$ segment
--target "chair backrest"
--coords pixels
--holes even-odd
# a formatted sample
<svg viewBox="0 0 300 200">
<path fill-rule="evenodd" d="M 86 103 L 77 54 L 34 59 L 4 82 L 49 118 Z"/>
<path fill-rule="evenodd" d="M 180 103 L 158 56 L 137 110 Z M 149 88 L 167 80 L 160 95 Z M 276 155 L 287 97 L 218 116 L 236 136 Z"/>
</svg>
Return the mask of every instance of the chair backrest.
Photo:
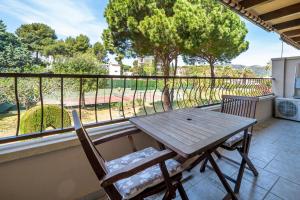
<svg viewBox="0 0 300 200">
<path fill-rule="evenodd" d="M 86 131 L 82 124 L 80 119 L 77 113 L 74 109 L 72 112 L 74 123 L 74 127 L 77 135 L 80 141 L 86 155 L 95 173 L 100 181 L 101 181 L 103 177 L 107 174 L 107 170 L 105 166 L 105 161 L 99 152 L 96 148 Z"/>
<path fill-rule="evenodd" d="M 255 118 L 256 108 L 257 103 L 259 100 L 259 98 L 257 97 L 236 96 L 230 95 L 223 95 L 222 97 L 221 112 L 234 115 L 243 116 L 241 117 Z"/>
</svg>

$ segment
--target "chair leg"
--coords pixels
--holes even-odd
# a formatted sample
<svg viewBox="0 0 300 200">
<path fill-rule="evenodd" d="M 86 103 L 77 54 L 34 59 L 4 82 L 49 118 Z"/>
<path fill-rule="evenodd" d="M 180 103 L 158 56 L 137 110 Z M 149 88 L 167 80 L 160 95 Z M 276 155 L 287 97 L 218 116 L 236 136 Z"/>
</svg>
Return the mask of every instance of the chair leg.
<svg viewBox="0 0 300 200">
<path fill-rule="evenodd" d="M 202 173 L 205 172 L 206 166 L 208 162 L 208 158 L 206 158 L 203 162 L 200 168 L 200 172 Z"/>
<path fill-rule="evenodd" d="M 169 191 L 166 191 L 166 192 L 163 198 L 161 199 L 164 200 L 171 200 L 172 199 L 171 195 L 172 196 Z"/>
<path fill-rule="evenodd" d="M 189 200 L 189 199 L 186 193 L 184 187 L 183 189 L 182 183 L 179 182 L 178 185 L 178 190 L 182 200 Z"/>
<path fill-rule="evenodd" d="M 239 152 L 242 157 L 246 162 L 249 167 L 250 171 L 252 172 L 255 177 L 258 176 L 259 173 L 258 172 L 254 165 L 247 155 L 243 153 L 239 150 L 238 152 Z"/>
<path fill-rule="evenodd" d="M 214 152 L 214 154 L 218 157 L 216 158 L 221 159 L 222 157 L 221 153 L 218 153 L 220 152 L 216 149 Z"/>
<path fill-rule="evenodd" d="M 242 180 L 245 168 L 247 163 L 243 156 L 242 155 L 242 159 L 238 174 L 236 182 L 234 189 L 235 194 L 236 193 L 239 193 L 240 187 Z M 242 147 L 237 149 L 239 151 L 237 152 L 242 152 L 242 154 L 247 154 L 249 149 L 250 144 L 249 140 L 249 136 L 247 128 L 245 131 L 244 129 L 244 136 L 243 143 Z"/>
<path fill-rule="evenodd" d="M 246 164 L 246 162 L 243 158 L 241 164 L 241 165 L 239 170 L 236 182 L 234 189 L 235 194 L 236 193 L 239 193 L 240 187 L 242 180 L 244 171 Z"/>
</svg>

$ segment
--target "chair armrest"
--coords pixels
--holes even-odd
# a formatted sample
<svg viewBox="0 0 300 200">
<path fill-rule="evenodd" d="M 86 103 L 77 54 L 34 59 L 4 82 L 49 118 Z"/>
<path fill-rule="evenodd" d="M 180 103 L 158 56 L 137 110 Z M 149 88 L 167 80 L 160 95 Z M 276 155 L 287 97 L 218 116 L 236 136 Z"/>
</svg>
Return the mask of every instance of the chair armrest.
<svg viewBox="0 0 300 200">
<path fill-rule="evenodd" d="M 172 151 L 167 149 L 167 150 L 160 151 L 156 153 L 151 156 L 132 164 L 108 174 L 102 179 L 101 186 L 105 187 L 110 185 L 122 179 L 127 178 L 136 174 L 139 172 L 144 170 L 152 166 L 174 157 L 176 153 Z"/>
<path fill-rule="evenodd" d="M 134 127 L 133 128 L 125 129 L 127 130 L 118 131 L 116 132 L 103 137 L 93 140 L 94 145 L 98 145 L 112 140 L 120 138 L 126 136 L 134 134 L 141 132 L 140 130 Z"/>
</svg>

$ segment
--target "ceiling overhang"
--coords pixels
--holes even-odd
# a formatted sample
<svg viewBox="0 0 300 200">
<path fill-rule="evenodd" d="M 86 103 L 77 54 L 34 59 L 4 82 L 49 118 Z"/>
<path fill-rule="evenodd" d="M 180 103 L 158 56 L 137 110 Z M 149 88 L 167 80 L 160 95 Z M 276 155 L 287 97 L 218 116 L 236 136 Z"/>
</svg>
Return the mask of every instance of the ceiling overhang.
<svg viewBox="0 0 300 200">
<path fill-rule="evenodd" d="M 242 16 L 248 19 L 257 25 L 268 31 L 272 31 L 277 32 L 280 36 L 282 40 L 300 50 L 300 0 L 218 0 L 228 7 Z"/>
</svg>

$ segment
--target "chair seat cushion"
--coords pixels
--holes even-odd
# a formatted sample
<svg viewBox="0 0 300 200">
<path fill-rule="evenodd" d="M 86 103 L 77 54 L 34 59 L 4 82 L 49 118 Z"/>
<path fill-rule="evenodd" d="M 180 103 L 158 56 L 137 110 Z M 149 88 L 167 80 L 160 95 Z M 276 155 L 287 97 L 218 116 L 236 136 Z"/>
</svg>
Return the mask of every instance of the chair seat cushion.
<svg viewBox="0 0 300 200">
<path fill-rule="evenodd" d="M 242 141 L 244 137 L 244 132 L 242 132 L 244 131 L 240 132 L 231 137 L 222 144 L 227 147 L 231 147 Z"/>
<path fill-rule="evenodd" d="M 121 180 L 116 182 L 115 185 L 118 190 L 124 199 L 129 199 L 137 195 L 143 191 L 148 188 L 156 185 L 164 181 L 164 179 L 160 169 L 159 165 L 157 164 L 138 173 L 130 177 Z M 109 172 L 113 172 L 127 166 L 128 165 L 137 162 L 150 156 L 159 151 L 155 149 L 150 147 L 127 155 L 114 160 L 112 160 L 106 163 L 107 168 Z M 165 162 L 170 175 L 170 177 L 182 171 L 180 163 L 172 159 L 170 159 Z"/>
</svg>

